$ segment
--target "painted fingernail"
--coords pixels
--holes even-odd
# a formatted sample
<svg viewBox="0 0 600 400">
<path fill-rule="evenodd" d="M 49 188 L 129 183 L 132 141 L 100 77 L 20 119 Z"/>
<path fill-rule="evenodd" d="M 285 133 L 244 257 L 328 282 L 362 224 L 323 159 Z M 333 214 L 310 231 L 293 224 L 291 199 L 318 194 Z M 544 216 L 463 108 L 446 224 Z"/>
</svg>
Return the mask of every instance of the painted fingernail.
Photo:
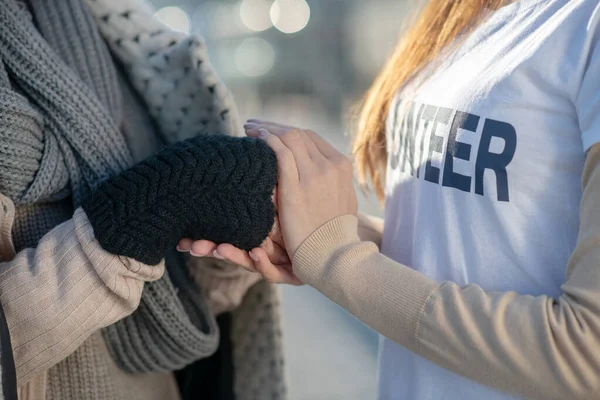
<svg viewBox="0 0 600 400">
<path fill-rule="evenodd" d="M 244 128 L 247 129 L 251 129 L 256 127 L 258 125 L 254 123 L 246 123 L 245 125 L 244 123 Z"/>
<path fill-rule="evenodd" d="M 195 257 L 203 257 L 206 255 L 204 254 L 197 253 L 192 250 L 189 251 L 190 255 L 191 255 Z"/>
<path fill-rule="evenodd" d="M 250 258 L 255 261 L 258 261 L 258 257 L 251 251 L 249 253 Z"/>
<path fill-rule="evenodd" d="M 176 249 L 177 251 L 182 252 L 184 253 L 189 251 L 189 250 L 181 248 L 178 244 L 176 247 Z"/>
<path fill-rule="evenodd" d="M 219 254 L 217 250 L 214 250 L 213 252 L 213 256 L 218 259 L 224 260 L 226 258 L 224 257 L 223 256 Z"/>
<path fill-rule="evenodd" d="M 259 131 L 260 137 L 266 137 L 269 133 L 266 129 L 262 128 Z"/>
</svg>

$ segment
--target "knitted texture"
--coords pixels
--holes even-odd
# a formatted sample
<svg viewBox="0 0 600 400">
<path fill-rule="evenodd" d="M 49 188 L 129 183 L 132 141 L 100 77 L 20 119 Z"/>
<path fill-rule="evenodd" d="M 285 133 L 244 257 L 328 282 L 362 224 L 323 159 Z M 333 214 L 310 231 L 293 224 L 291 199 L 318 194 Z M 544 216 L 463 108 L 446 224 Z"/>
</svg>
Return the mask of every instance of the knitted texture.
<svg viewBox="0 0 600 400">
<path fill-rule="evenodd" d="M 90 87 L 97 81 L 110 82 L 111 76 L 104 76 L 92 64 L 103 62 L 103 56 L 93 57 L 90 61 L 89 70 L 96 72 L 97 79 L 93 79 L 87 84 L 80 79 L 76 71 L 82 64 L 69 66 L 50 48 L 22 9 L 12 0 L 0 2 L 0 57 L 11 78 L 27 98 L 21 96 L 8 87 L 0 86 L 0 140 L 3 144 L 1 159 L 7 159 L 0 183 L 0 191 L 10 196 L 17 205 L 56 200 L 71 195 L 76 206 L 99 183 L 123 170 L 133 163 L 129 150 L 116 122 L 116 117 L 109 112 L 109 104 L 105 105 L 95 93 L 103 89 L 94 90 Z M 40 0 L 30 0 L 31 6 L 37 16 L 50 18 L 49 10 L 56 6 L 63 15 L 71 15 L 78 21 L 79 25 L 40 18 L 37 23 L 41 31 L 66 32 L 56 37 L 67 41 L 69 28 L 73 29 L 72 35 L 80 36 L 80 26 L 93 27 L 93 20 L 80 1 L 56 1 L 51 4 Z M 114 83 L 105 85 L 104 91 L 111 87 L 117 94 L 119 89 Z M 80 59 L 92 57 L 81 47 Z M 102 55 L 102 48 L 97 48 L 93 54 Z M 114 69 L 114 65 L 105 60 L 104 64 Z M 100 41 L 97 33 L 90 40 Z M 24 169 L 29 173 L 25 178 L 20 169 Z M 15 182 L 21 183 L 19 188 L 12 187 Z M 31 107 L 29 99 L 36 105 Z"/>
<path fill-rule="evenodd" d="M 49 203 L 38 203 L 20 206 L 15 209 L 16 213 L 12 231 L 12 236 L 15 249 L 35 248 L 42 237 L 53 228 L 73 217 L 73 207 L 68 200 L 63 200 Z"/>
<path fill-rule="evenodd" d="M 146 264 L 155 265 L 163 258 L 167 250 L 174 247 L 180 238 L 205 239 L 220 243 L 231 243 L 242 249 L 249 250 L 260 245 L 272 228 L 275 214 L 272 196 L 277 180 L 277 162 L 274 152 L 262 141 L 249 138 L 235 138 L 223 136 L 200 136 L 171 146 L 104 183 L 94 191 L 89 201 L 83 204 L 98 240 L 104 249 L 115 254 L 131 257 Z"/>
<path fill-rule="evenodd" d="M 8 22 L 0 28 L 2 53 L 0 67 L 0 120 L 6 123 L 0 124 L 0 190 L 18 204 L 13 234 L 17 249 L 36 246 L 39 239 L 52 228 L 71 216 L 74 207 L 100 182 L 124 169 L 133 162 L 124 134 L 116 126 L 122 126 L 137 133 L 128 138 L 131 144 L 152 142 L 153 131 L 147 114 L 133 103 L 132 96 L 120 97 L 129 90 L 120 77 L 106 45 L 100 36 L 88 8 L 79 0 L 30 0 L 29 5 L 35 16 L 35 22 L 44 39 L 39 34 L 27 9 L 10 0 L 0 3 L 0 16 Z M 130 334 L 143 333 L 146 347 L 168 351 L 163 344 L 166 337 L 175 341 L 191 331 L 200 331 L 191 320 L 201 317 L 189 314 L 201 312 L 199 307 L 191 308 L 177 296 L 167 274 L 159 280 L 148 284 L 142 294 L 145 307 L 130 316 L 104 329 L 105 337 L 114 337 L 113 332 L 123 324 L 131 324 L 130 318 L 139 324 L 150 325 L 157 314 L 169 314 L 174 322 L 160 330 L 129 329 Z M 58 398 L 84 398 L 80 390 L 81 385 L 89 385 L 91 389 L 85 392 L 91 400 L 103 393 L 110 397 L 110 380 L 100 379 L 106 360 L 90 352 L 95 348 L 84 345 L 81 350 L 70 356 L 49 373 L 51 380 L 65 383 L 54 389 Z M 213 330 L 204 333 L 202 350 L 186 354 L 179 365 L 183 365 L 191 357 L 201 358 L 212 354 L 219 333 Z M 119 364 L 135 356 L 134 352 L 149 352 L 138 347 L 121 343 L 106 343 Z M 51 68 L 45 70 L 40 61 L 52 59 Z M 131 110 L 125 125 L 121 123 L 122 113 Z M 71 379 L 60 378 L 68 371 Z M 153 367 L 164 370 L 158 363 Z M 69 382 L 80 382 L 75 387 Z"/>
<path fill-rule="evenodd" d="M 7 87 L 5 91 L 6 119 L 10 122 L 3 130 L 6 136 L 4 152 L 9 165 L 0 172 L 7 193 L 19 205 L 15 227 L 15 238 L 19 246 L 35 246 L 38 239 L 56 224 L 66 220 L 67 196 L 71 195 L 71 209 L 78 206 L 94 187 L 134 163 L 124 136 L 118 128 L 124 107 L 117 69 L 86 5 L 79 0 L 30 0 L 29 5 L 34 14 L 37 27 L 43 35 L 42 40 L 26 10 L 15 6 L 11 0 L 0 5 L 0 17 L 5 17 L 12 32 L 1 32 L 7 52 L 2 54 L 3 63 L 21 94 Z M 182 304 L 166 274 L 159 280 L 148 284 L 142 295 L 146 307 L 138 309 L 135 314 L 104 329 L 105 338 L 115 338 L 114 332 L 123 324 L 128 324 L 131 335 L 144 333 L 144 344 L 149 348 L 165 352 L 164 340 L 166 336 L 173 340 L 182 338 L 183 334 L 198 329 L 191 321 L 200 308 L 187 308 L 190 303 Z M 128 342 L 109 342 L 108 346 L 120 365 L 135 356 L 134 352 L 149 352 Z M 183 366 L 191 357 L 202 358 L 211 354 L 219 334 L 213 330 L 204 334 L 205 346 L 189 353 L 176 365 Z M 152 324 L 156 315 L 168 313 L 175 322 L 160 330 L 131 329 L 132 322 L 144 325 Z M 71 374 L 95 386 L 107 381 L 98 379 L 97 372 L 102 371 L 99 366 Z M 40 61 L 49 61 L 54 69 L 44 69 Z M 65 385 L 63 394 L 73 393 L 73 386 Z M 165 370 L 158 362 L 154 366 L 154 370 Z M 30 173 L 19 180 L 23 170 Z M 138 133 L 135 141 L 145 140 Z M 21 169 L 20 163 L 30 167 Z"/>
<path fill-rule="evenodd" d="M 173 32 L 152 17 L 152 10 L 141 8 L 139 0 L 86 0 L 89 10 L 78 0 L 29 0 L 44 38 L 37 32 L 26 9 L 12 6 L 13 0 L 1 1 L 0 45 L 7 51 L 0 58 L 0 92 L 7 97 L 0 105 L 0 146 L 0 192 L 7 194 L 18 206 L 13 233 L 17 250 L 35 246 L 39 238 L 66 217 L 68 212 L 83 194 L 102 182 L 103 178 L 84 178 L 81 170 L 97 164 L 93 159 L 105 148 L 104 139 L 112 156 L 127 147 L 136 161 L 157 150 L 157 132 L 165 142 L 173 143 L 202 132 L 221 132 L 231 135 L 240 135 L 241 131 L 231 94 L 212 70 L 202 38 L 187 38 L 181 33 Z M 128 346 L 108 340 L 127 319 L 103 329 L 104 341 L 101 335 L 94 335 L 74 354 L 49 370 L 47 398 L 71 400 L 172 399 L 148 384 L 140 384 L 147 375 L 158 384 L 165 376 L 158 374 L 129 375 L 121 373 L 107 355 L 112 354 L 120 365 L 131 357 L 130 350 L 140 351 L 137 346 Z M 273 375 L 261 389 L 266 393 L 273 389 L 281 400 L 286 397 L 283 382 L 276 380 L 283 376 L 282 364 L 278 362 L 264 371 L 265 363 L 248 365 L 251 359 L 282 359 L 281 340 L 273 340 L 273 332 L 279 331 L 279 318 L 271 319 L 269 323 L 255 325 L 267 307 L 277 314 L 277 298 L 273 286 L 261 284 L 254 289 L 275 302 L 252 303 L 248 308 L 245 301 L 235 319 L 242 319 L 268 345 L 239 347 L 237 341 L 246 339 L 237 335 L 233 338 L 236 349 L 236 395 L 240 400 L 253 399 L 254 377 Z M 174 286 L 167 274 L 162 280 L 145 285 L 141 304 L 158 307 L 186 326 L 184 332 L 200 325 L 191 304 L 181 296 L 161 289 Z M 131 316 L 145 325 L 133 325 L 141 329 L 154 325 L 153 313 L 137 312 Z M 110 56 L 116 57 L 127 75 L 127 83 L 114 79 L 115 64 Z M 83 123 L 76 118 L 89 119 L 89 114 L 102 108 L 103 121 Z M 159 339 L 179 337 L 166 327 Z M 107 125 L 121 127 L 118 136 L 104 130 Z M 155 132 L 148 120 L 151 113 L 160 131 Z M 143 334 L 148 346 L 154 348 L 154 338 Z M 55 116 L 66 117 L 68 124 L 56 124 Z M 213 341 L 217 332 L 207 331 L 205 340 Z M 130 82 L 137 89 L 139 97 L 130 95 Z M 69 137 L 58 136 L 65 127 L 69 127 Z M 83 185 L 81 192 L 73 191 L 71 185 Z M 37 96 L 50 96 L 51 105 Z M 20 87 L 22 78 L 31 86 Z M 214 316 L 206 315 L 207 322 L 214 321 Z M 165 295 L 160 299 L 151 299 L 156 294 Z M 97 23 L 90 21 L 90 9 Z M 105 371 L 109 371 L 110 379 L 105 379 Z M 100 176 L 115 175 L 111 171 Z M 113 53 L 106 52 L 106 43 Z"/>
<path fill-rule="evenodd" d="M 79 348 L 62 362 L 55 367 L 53 373 L 48 375 L 47 399 L 62 399 L 69 395 L 70 398 L 87 399 L 117 399 L 118 396 L 115 389 L 111 383 L 111 377 L 108 371 L 108 364 L 102 360 L 100 352 L 94 351 L 97 347 L 102 346 L 97 342 L 102 340 L 101 335 L 92 335 L 89 339 L 84 342 Z M 104 392 L 99 397 L 96 392 L 97 388 L 103 388 Z"/>
<path fill-rule="evenodd" d="M 279 400 L 287 398 L 283 353 L 273 350 L 279 348 L 283 348 L 283 338 L 281 328 L 280 302 L 278 288 L 265 282 L 261 281 L 249 290 L 245 300 L 239 308 L 234 311 L 231 338 L 234 345 L 234 363 L 237 367 L 234 388 L 236 398 L 247 400 Z"/>
<path fill-rule="evenodd" d="M 152 16 L 153 10 L 149 7 L 141 7 L 139 0 L 85 0 L 97 20 L 97 25 L 112 50 L 125 65 L 134 86 L 144 97 L 148 104 L 148 111 L 157 121 L 166 140 L 171 143 L 177 142 L 198 134 L 208 132 L 224 132 L 236 136 L 243 136 L 232 94 L 219 78 L 209 62 L 206 44 L 201 37 L 188 35 L 168 28 Z"/>
<path fill-rule="evenodd" d="M 109 348 L 118 364 L 125 371 L 134 373 L 165 372 L 178 370 L 201 358 L 209 357 L 217 350 L 219 343 L 218 327 L 214 318 L 210 318 L 210 313 L 205 302 L 201 300 L 199 290 L 188 277 L 188 272 L 184 262 L 175 262 L 172 258 L 183 258 L 182 254 L 172 250 L 167 257 L 167 262 L 174 266 L 169 271 L 171 285 L 150 286 L 144 290 L 155 291 L 165 291 L 169 293 L 155 293 L 151 296 L 143 297 L 136 313 L 119 324 L 115 324 L 115 328 L 107 331 L 105 336 L 111 344 Z M 168 304 L 151 304 L 164 299 L 179 299 Z M 148 315 L 152 315 L 152 324 L 145 323 Z M 171 306 L 171 312 L 163 312 L 166 306 Z M 148 347 L 148 341 L 151 337 L 153 345 Z M 180 316 L 189 316 L 184 321 Z M 132 347 L 137 351 L 129 351 Z M 171 332 L 166 336 L 164 332 Z"/>
</svg>

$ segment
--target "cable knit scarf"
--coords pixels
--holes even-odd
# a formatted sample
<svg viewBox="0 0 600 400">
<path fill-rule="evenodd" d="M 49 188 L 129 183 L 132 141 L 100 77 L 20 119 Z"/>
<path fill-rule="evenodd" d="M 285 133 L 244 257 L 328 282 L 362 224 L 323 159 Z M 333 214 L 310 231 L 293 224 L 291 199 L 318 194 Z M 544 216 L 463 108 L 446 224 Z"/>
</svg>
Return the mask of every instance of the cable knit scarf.
<svg viewBox="0 0 600 400">
<path fill-rule="evenodd" d="M 33 99 L 38 109 L 33 109 L 26 98 L 15 93 L 4 83 L 0 90 L 0 111 L 3 122 L 1 142 L 3 146 L 1 166 L 4 170 L 0 184 L 0 191 L 11 197 L 17 206 L 65 196 L 69 191 L 73 196 L 76 207 L 95 185 L 131 165 L 132 161 L 123 136 L 114 122 L 118 115 L 118 87 L 115 87 L 116 77 L 107 49 L 78 49 L 87 55 L 76 59 L 97 63 L 94 67 L 79 64 L 72 58 L 73 64 L 70 69 L 40 35 L 30 20 L 26 20 L 26 11 L 21 9 L 14 1 L 10 0 L 0 3 L 0 32 L 2 39 L 0 43 L 0 57 L 18 86 L 29 99 Z M 56 15 L 55 6 L 69 4 L 73 1 L 53 2 L 33 1 L 32 5 L 45 6 L 48 18 Z M 55 34 L 62 28 L 59 21 L 56 30 L 47 36 L 49 41 L 60 40 Z M 87 82 L 82 81 L 73 69 L 90 71 L 85 77 Z M 100 39 L 91 37 L 89 41 L 82 41 L 92 46 Z M 69 50 L 64 46 L 55 46 L 62 52 Z M 45 30 L 50 24 L 40 24 L 40 30 Z M 95 54 L 94 59 L 88 60 L 88 54 Z"/>
<path fill-rule="evenodd" d="M 103 38 L 125 65 L 136 88 L 142 92 L 167 141 L 177 141 L 201 131 L 230 132 L 235 117 L 229 94 L 206 63 L 203 42 L 197 38 L 186 38 L 181 34 L 169 31 L 148 13 L 126 8 L 128 1 L 118 1 L 109 14 L 104 0 L 89 0 L 89 8 L 80 0 L 29 0 L 38 27 L 34 25 L 29 13 L 14 0 L 2 0 L 0 4 L 0 158 L 0 191 L 10 197 L 17 206 L 72 197 L 74 207 L 78 206 L 96 185 L 132 164 L 132 157 L 119 127 L 120 94 L 114 62 Z M 139 309 L 132 316 L 104 329 L 104 336 L 115 361 L 128 372 L 172 371 L 213 353 L 218 345 L 218 332 L 214 318 L 196 292 L 182 261 L 176 257 L 167 259 L 168 276 L 145 287 Z M 136 36 L 127 35 L 130 24 L 138 24 Z M 178 101 L 169 101 L 172 94 Z"/>
</svg>

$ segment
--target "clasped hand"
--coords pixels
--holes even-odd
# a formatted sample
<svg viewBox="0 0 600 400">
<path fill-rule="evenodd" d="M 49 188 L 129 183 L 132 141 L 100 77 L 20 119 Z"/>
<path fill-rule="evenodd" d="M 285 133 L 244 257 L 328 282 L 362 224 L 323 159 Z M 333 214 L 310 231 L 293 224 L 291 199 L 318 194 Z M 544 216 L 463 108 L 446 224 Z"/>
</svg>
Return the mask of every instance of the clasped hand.
<svg viewBox="0 0 600 400">
<path fill-rule="evenodd" d="M 204 240 L 193 241 L 188 239 L 181 240 L 178 246 L 179 251 L 188 251 L 194 256 L 207 256 L 226 260 L 253 272 L 259 272 L 268 282 L 298 285 L 303 284 L 293 272 L 293 258 L 296 251 L 309 236 L 324 224 L 340 216 L 357 214 L 357 198 L 354 190 L 352 164 L 348 158 L 313 131 L 300 129 L 285 125 L 259 120 L 249 120 L 244 127 L 248 136 L 263 140 L 272 148 L 277 157 L 279 176 L 278 186 L 274 194 L 277 215 L 274 226 L 269 236 L 259 248 L 246 252 L 228 244 L 217 244 Z"/>
</svg>

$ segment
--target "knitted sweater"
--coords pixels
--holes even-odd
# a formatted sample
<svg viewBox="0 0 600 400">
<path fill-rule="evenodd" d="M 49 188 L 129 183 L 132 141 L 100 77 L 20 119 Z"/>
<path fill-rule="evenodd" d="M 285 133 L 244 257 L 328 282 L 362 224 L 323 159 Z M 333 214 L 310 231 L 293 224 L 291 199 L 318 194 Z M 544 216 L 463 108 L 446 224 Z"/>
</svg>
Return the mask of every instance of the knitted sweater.
<svg viewBox="0 0 600 400">
<path fill-rule="evenodd" d="M 174 399 L 178 397 L 171 374 L 128 375 L 122 372 L 113 362 L 97 329 L 121 318 L 136 309 L 143 282 L 157 278 L 163 269 L 155 268 L 150 272 L 145 267 L 122 258 L 115 258 L 110 262 L 89 231 L 84 213 L 77 212 L 72 220 L 67 218 L 71 211 L 64 202 L 15 209 L 3 195 L 1 200 L 12 213 L 7 213 L 0 223 L 4 233 L 0 253 L 5 261 L 0 288 L 2 302 L 8 305 L 7 315 L 13 336 L 21 398 L 57 398 L 52 393 L 62 393 L 61 386 L 78 387 L 79 398 L 118 399 Z M 162 133 L 172 141 L 178 141 L 177 135 L 202 123 L 209 129 L 231 130 L 235 123 L 235 109 L 226 90 L 207 65 L 201 83 L 209 86 L 203 91 L 196 85 L 175 85 L 172 81 L 178 79 L 174 69 L 163 69 L 169 73 L 160 74 L 151 62 L 165 62 L 163 48 L 170 48 L 173 40 L 182 40 L 181 35 L 160 26 L 160 33 L 150 13 L 138 8 L 137 2 L 121 1 L 117 4 L 96 0 L 91 5 L 103 34 L 120 60 L 128 66 L 128 76 L 150 108 Z M 283 393 L 279 347 L 280 340 L 274 293 L 268 286 L 261 284 L 254 287 L 235 314 L 233 327 L 234 357 L 236 368 L 235 391 L 243 398 L 281 397 Z M 149 122 L 139 102 L 128 86 L 123 85 L 125 114 L 123 132 L 149 132 L 148 137 L 126 136 L 134 158 L 138 159 L 154 151 L 161 142 L 152 135 Z M 211 281 L 226 281 L 229 287 L 235 279 L 247 286 L 255 282 L 257 277 L 236 273 L 224 279 L 210 273 L 211 269 L 190 260 L 190 265 L 205 294 L 217 300 L 228 297 L 215 295 Z M 24 233 L 28 224 L 41 223 L 49 230 L 63 220 L 62 224 L 40 240 Z M 225 114 L 221 110 L 215 119 L 206 113 L 216 99 L 230 105 Z M 212 308 L 222 310 L 242 301 L 234 295 L 229 305 L 218 302 Z M 205 58 L 202 42 L 192 38 L 190 42 L 198 44 L 198 62 Z M 86 370 L 91 370 L 102 379 L 91 382 L 86 379 Z M 43 212 L 46 207 L 65 211 L 61 214 Z M 246 345 L 247 340 L 263 340 L 264 344 Z M 172 48 L 168 55 L 188 54 Z M 64 215 L 55 219 L 41 218 L 45 215 Z M 35 293 L 35 298 L 24 298 L 23 293 Z M 187 60 L 180 60 L 182 70 L 186 69 Z M 15 255 L 14 249 L 20 249 L 32 247 Z M 186 104 L 199 112 L 184 110 Z M 155 52 L 156 57 L 145 57 L 148 52 Z M 184 88 L 191 92 L 182 93 L 175 88 Z M 267 375 L 272 384 L 265 385 Z"/>
</svg>

